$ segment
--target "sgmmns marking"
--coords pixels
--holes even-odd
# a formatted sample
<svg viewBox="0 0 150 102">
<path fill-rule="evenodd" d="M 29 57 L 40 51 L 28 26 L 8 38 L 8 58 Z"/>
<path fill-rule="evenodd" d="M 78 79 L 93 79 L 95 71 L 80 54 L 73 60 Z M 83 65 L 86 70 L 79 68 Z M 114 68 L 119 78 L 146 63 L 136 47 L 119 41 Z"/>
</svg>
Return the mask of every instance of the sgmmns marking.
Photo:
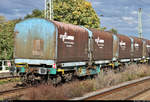
<svg viewBox="0 0 150 102">
<path fill-rule="evenodd" d="M 74 36 L 69 36 L 66 31 L 64 34 L 60 34 L 59 38 L 62 39 L 63 43 L 67 46 L 65 47 L 73 47 L 74 43 L 75 45 L 74 40 Z M 67 41 L 66 42 L 66 40 L 67 40 Z"/>
<path fill-rule="evenodd" d="M 95 41 L 97 44 L 99 48 L 103 48 L 104 46 L 104 40 L 99 38 L 99 37 L 95 39 Z"/>
<path fill-rule="evenodd" d="M 67 38 L 67 40 L 71 40 L 74 41 L 74 36 L 68 36 L 66 31 L 63 36 L 63 34 L 60 34 L 60 39 L 62 39 L 63 43 Z"/>
</svg>

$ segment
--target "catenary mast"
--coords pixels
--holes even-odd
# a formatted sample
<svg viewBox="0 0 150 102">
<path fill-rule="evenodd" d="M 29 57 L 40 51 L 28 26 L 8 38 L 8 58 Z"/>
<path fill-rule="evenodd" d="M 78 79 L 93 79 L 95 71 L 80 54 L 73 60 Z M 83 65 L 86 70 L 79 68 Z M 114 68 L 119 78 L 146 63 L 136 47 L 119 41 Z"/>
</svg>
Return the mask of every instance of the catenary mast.
<svg viewBox="0 0 150 102">
<path fill-rule="evenodd" d="M 53 0 L 45 0 L 45 18 L 51 20 L 53 19 Z"/>
<path fill-rule="evenodd" d="M 143 9 L 139 8 L 138 15 L 138 29 L 139 37 L 142 38 L 142 10 Z"/>
</svg>

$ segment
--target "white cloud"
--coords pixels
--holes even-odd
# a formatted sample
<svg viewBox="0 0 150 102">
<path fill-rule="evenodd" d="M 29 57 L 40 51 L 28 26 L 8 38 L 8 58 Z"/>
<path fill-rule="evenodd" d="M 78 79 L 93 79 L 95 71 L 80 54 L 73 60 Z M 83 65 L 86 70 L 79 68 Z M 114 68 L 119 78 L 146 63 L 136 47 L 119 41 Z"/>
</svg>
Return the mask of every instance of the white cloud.
<svg viewBox="0 0 150 102">
<path fill-rule="evenodd" d="M 136 15 L 139 13 L 136 11 L 132 11 L 131 14 Z"/>
<path fill-rule="evenodd" d="M 128 21 L 132 21 L 134 19 L 131 17 L 122 17 L 123 20 Z"/>
<path fill-rule="evenodd" d="M 132 24 L 137 22 L 136 21 L 133 17 L 122 17 L 122 20 L 128 23 L 128 24 Z"/>
<path fill-rule="evenodd" d="M 127 9 L 130 7 L 127 6 L 123 8 Z"/>
<path fill-rule="evenodd" d="M 12 9 L 16 12 L 19 12 L 21 10 L 17 9 Z"/>
<path fill-rule="evenodd" d="M 2 16 L 6 15 L 4 13 L 0 13 L 1 17 Z"/>
</svg>

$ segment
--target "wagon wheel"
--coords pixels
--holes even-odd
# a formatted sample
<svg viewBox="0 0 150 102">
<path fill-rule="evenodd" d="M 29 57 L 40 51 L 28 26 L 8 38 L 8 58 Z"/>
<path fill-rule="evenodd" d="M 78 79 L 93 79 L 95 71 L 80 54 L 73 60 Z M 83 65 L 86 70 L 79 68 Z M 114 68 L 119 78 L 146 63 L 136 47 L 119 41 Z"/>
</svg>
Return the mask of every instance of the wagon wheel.
<svg viewBox="0 0 150 102">
<path fill-rule="evenodd" d="M 61 83 L 62 78 L 60 77 L 62 76 L 58 75 L 52 79 L 53 86 L 54 85 L 59 85 L 57 84 Z"/>
<path fill-rule="evenodd" d="M 35 79 L 35 75 L 33 73 L 29 73 L 25 76 L 27 76 L 26 79 L 27 84 L 31 85 L 35 85 L 36 83 Z"/>
<path fill-rule="evenodd" d="M 25 76 L 22 76 L 21 74 L 20 78 L 21 82 L 24 82 L 25 80 Z"/>
<path fill-rule="evenodd" d="M 51 78 L 48 78 L 46 84 L 48 85 L 52 85 L 53 81 Z"/>
</svg>

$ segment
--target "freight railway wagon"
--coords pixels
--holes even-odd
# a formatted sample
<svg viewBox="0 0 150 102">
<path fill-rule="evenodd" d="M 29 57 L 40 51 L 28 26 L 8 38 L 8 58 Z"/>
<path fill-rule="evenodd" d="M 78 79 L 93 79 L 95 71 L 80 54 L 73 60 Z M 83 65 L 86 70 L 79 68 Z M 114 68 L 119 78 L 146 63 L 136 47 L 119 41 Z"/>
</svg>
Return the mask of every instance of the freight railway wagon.
<svg viewBox="0 0 150 102">
<path fill-rule="evenodd" d="M 37 18 L 33 18 L 22 21 L 15 26 L 15 40 L 14 59 L 16 67 L 24 81 L 28 83 L 32 82 L 45 80 L 49 82 L 50 80 L 55 84 L 59 83 L 63 80 L 68 81 L 75 77 L 79 77 L 99 74 L 101 67 L 106 66 L 111 66 L 113 68 L 121 63 L 127 63 L 132 61 L 135 62 L 145 62 L 149 59 L 150 49 L 150 41 L 145 39 L 141 39 L 134 37 L 128 37 L 123 35 L 115 34 L 94 29 L 88 29 L 81 26 L 71 25 L 73 24 L 67 24 L 55 21 L 50 21 L 43 19 Z"/>
</svg>

